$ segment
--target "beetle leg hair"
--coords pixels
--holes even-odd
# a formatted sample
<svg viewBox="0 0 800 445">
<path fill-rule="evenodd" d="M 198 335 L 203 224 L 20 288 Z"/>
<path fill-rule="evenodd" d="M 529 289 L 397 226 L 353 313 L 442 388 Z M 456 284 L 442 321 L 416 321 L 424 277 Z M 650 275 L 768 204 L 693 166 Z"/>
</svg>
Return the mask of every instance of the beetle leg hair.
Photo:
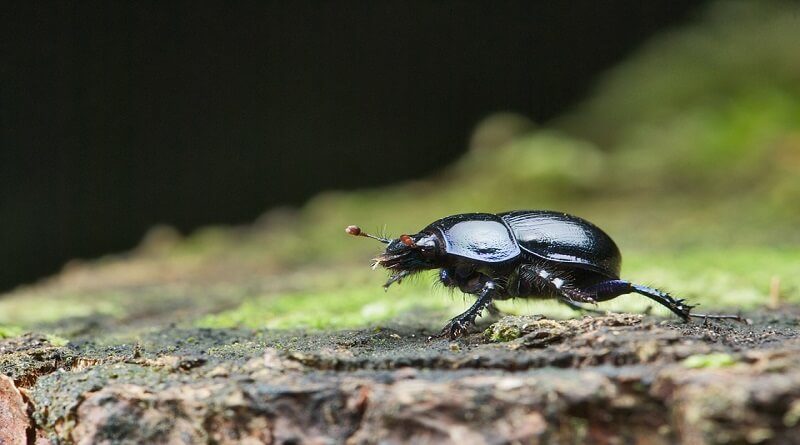
<svg viewBox="0 0 800 445">
<path fill-rule="evenodd" d="M 520 296 L 535 294 L 541 294 L 554 296 L 572 308 L 580 308 L 580 310 L 586 310 L 577 303 L 596 303 L 593 295 L 575 287 L 572 283 L 573 279 L 568 273 L 552 271 L 541 265 L 522 265 L 519 271 L 519 278 L 517 282 L 517 289 Z"/>
<path fill-rule="evenodd" d="M 439 270 L 439 282 L 446 287 L 457 287 L 458 285 L 455 279 L 455 273 L 451 270 L 443 268 Z"/>
</svg>

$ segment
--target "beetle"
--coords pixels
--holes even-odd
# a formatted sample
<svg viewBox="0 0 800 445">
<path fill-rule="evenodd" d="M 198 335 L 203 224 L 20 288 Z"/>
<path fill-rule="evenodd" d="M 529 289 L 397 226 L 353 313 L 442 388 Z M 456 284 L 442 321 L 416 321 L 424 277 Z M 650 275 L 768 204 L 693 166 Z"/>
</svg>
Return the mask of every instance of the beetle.
<svg viewBox="0 0 800 445">
<path fill-rule="evenodd" d="M 439 334 L 454 339 L 464 335 L 483 311 L 498 312 L 492 301 L 513 298 L 554 298 L 576 310 L 593 311 L 585 305 L 610 300 L 623 294 L 639 293 L 664 306 L 685 321 L 692 318 L 743 320 L 738 315 L 707 315 L 690 313 L 693 306 L 663 291 L 620 279 L 621 253 L 612 238 L 590 221 L 565 213 L 546 210 L 517 210 L 501 213 L 469 213 L 452 215 L 435 221 L 414 235 L 402 235 L 396 240 L 364 233 L 358 226 L 348 226 L 345 231 L 351 235 L 373 238 L 387 245 L 384 253 L 374 259 L 373 268 L 380 266 L 392 272 L 385 289 L 411 275 L 426 270 L 439 269 L 439 279 L 443 285 L 477 296 L 476 302 L 461 314 L 451 319 Z"/>
</svg>

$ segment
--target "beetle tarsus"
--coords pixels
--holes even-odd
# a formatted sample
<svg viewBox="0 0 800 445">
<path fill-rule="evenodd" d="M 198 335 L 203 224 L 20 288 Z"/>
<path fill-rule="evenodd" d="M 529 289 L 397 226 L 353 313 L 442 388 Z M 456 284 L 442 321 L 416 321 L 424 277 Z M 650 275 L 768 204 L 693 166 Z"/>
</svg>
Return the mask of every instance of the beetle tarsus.
<svg viewBox="0 0 800 445">
<path fill-rule="evenodd" d="M 690 311 L 695 306 L 687 304 L 684 299 L 676 299 L 666 292 L 656 289 L 632 283 L 622 280 L 616 280 L 621 290 L 627 286 L 629 290 L 623 293 L 636 292 L 649 298 L 664 306 L 677 315 L 685 321 L 689 321 L 691 316 Z"/>
<path fill-rule="evenodd" d="M 603 311 L 598 309 L 592 308 L 587 307 L 566 298 L 561 297 L 557 300 L 575 311 L 591 313 L 594 314 L 603 315 L 607 314 L 607 311 Z"/>
<path fill-rule="evenodd" d="M 461 319 L 460 317 L 456 317 L 449 322 L 435 338 L 447 338 L 453 340 L 461 336 L 466 333 L 468 328 L 472 323 L 465 319 Z"/>
<path fill-rule="evenodd" d="M 688 317 L 697 318 L 701 318 L 705 320 L 731 320 L 741 322 L 747 324 L 751 323 L 745 318 L 739 315 L 727 314 L 708 314 L 690 313 Z"/>
</svg>

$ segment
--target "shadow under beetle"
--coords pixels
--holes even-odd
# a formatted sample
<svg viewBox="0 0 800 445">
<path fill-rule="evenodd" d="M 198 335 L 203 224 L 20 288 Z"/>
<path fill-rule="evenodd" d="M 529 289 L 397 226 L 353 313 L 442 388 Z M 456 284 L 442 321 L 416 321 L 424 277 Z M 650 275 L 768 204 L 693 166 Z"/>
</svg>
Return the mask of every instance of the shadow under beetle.
<svg viewBox="0 0 800 445">
<path fill-rule="evenodd" d="M 395 240 L 363 233 L 356 225 L 347 227 L 346 232 L 352 235 L 369 237 L 388 244 L 384 253 L 376 258 L 372 268 L 381 266 L 393 272 L 384 288 L 416 272 L 439 268 L 439 279 L 445 286 L 458 288 L 463 292 L 477 295 L 477 301 L 466 311 L 450 320 L 439 335 L 454 339 L 464 334 L 485 309 L 496 313 L 493 301 L 518 297 L 554 298 L 576 310 L 591 310 L 582 304 L 606 301 L 627 293 L 639 293 L 661 304 L 686 321 L 692 318 L 743 320 L 737 315 L 707 315 L 690 313 L 692 306 L 662 291 L 620 279 L 621 254 L 613 240 L 595 225 L 581 218 L 564 213 L 540 210 L 521 210 L 496 214 L 471 213 L 448 216 L 432 223 L 415 235 L 402 235 Z"/>
</svg>

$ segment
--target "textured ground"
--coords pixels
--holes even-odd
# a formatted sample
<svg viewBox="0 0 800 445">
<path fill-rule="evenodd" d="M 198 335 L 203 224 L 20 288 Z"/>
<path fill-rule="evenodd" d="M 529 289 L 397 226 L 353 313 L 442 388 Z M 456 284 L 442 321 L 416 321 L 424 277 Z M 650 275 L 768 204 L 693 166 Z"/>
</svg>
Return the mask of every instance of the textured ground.
<svg viewBox="0 0 800 445">
<path fill-rule="evenodd" d="M 104 345 L 81 339 L 60 347 L 41 336 L 29 335 L 0 342 L 0 368 L 9 378 L 0 381 L 0 443 L 161 443 L 582 443 L 590 439 L 594 443 L 798 443 L 800 432 L 800 312 L 787 307 L 780 312 L 752 314 L 752 325 L 723 322 L 686 324 L 638 315 L 612 315 L 556 321 L 536 316 L 507 317 L 459 341 L 429 340 L 427 331 L 403 326 L 312 334 L 297 332 L 166 328 L 135 340 Z"/>
<path fill-rule="evenodd" d="M 800 443 L 800 209 L 800 66 L 797 62 L 800 11 L 796 2 L 723 2 L 712 4 L 697 22 L 650 41 L 601 81 L 592 97 L 556 122 L 537 127 L 518 116 L 499 115 L 478 125 L 466 156 L 433 177 L 376 190 L 324 193 L 297 210 L 272 210 L 251 225 L 237 228 L 209 227 L 187 236 L 167 227 L 155 228 L 133 252 L 67 265 L 59 275 L 0 296 L 0 444 L 51 443 L 520 443 L 605 444 Z M 649 316 L 620 315 L 585 318 L 541 302 L 510 302 L 502 309 L 549 316 L 522 315 L 497 321 L 456 342 L 426 339 L 470 302 L 434 289 L 424 277 L 381 292 L 385 276 L 367 268 L 382 245 L 343 234 L 346 225 L 408 234 L 449 213 L 555 208 L 584 217 L 608 231 L 623 251 L 623 278 L 669 290 L 707 312 L 742 310 L 753 324 L 725 322 L 681 324 L 655 306 Z M 620 312 L 646 312 L 645 298 L 622 297 L 599 307 Z"/>
</svg>

